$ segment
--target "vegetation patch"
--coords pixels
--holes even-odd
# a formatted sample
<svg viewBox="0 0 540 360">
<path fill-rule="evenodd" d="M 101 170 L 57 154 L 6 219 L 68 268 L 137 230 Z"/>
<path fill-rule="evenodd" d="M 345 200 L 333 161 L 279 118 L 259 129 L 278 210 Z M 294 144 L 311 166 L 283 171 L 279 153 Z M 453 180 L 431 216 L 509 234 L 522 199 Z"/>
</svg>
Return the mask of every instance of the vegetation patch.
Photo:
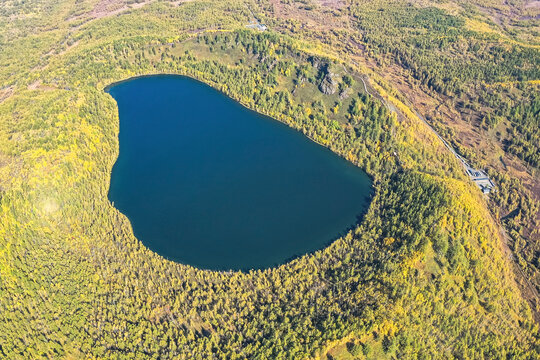
<svg viewBox="0 0 540 360">
<path fill-rule="evenodd" d="M 19 57 L 15 52 L 28 53 L 33 38 L 11 33 L 10 45 L 26 39 L 0 55 L 2 84 L 15 87 L 12 95 L 0 104 L 0 282 L 0 354 L 9 359 L 60 358 L 296 359 L 321 358 L 537 358 L 538 331 L 529 307 L 517 289 L 510 263 L 501 247 L 498 228 L 483 203 L 482 195 L 463 173 L 459 163 L 432 132 L 414 116 L 398 116 L 367 91 L 357 70 L 314 47 L 312 52 L 300 41 L 269 30 L 263 33 L 243 29 L 250 15 L 243 2 L 207 2 L 185 2 L 171 10 L 170 4 L 154 3 L 140 9 L 86 23 L 74 31 L 53 24 L 61 7 L 63 16 L 78 12 L 76 8 L 62 8 L 59 3 L 40 2 L 20 4 L 28 13 L 51 14 L 51 20 L 36 20 L 32 29 L 53 28 L 47 35 L 36 35 L 35 56 Z M 134 236 L 128 220 L 107 201 L 110 172 L 118 154 L 118 116 L 115 101 L 102 90 L 111 83 L 135 76 L 160 73 L 182 74 L 204 81 L 250 108 L 280 120 L 364 169 L 374 179 L 375 195 L 362 224 L 326 248 L 273 269 L 245 272 L 211 272 L 171 262 L 146 249 Z M 458 38 L 463 35 L 463 21 L 436 9 L 411 8 L 388 38 L 374 29 L 392 17 L 376 10 L 361 12 L 353 6 L 354 15 L 371 51 L 396 54 L 432 87 L 460 92 L 466 54 L 454 59 L 442 50 L 459 51 Z M 468 70 L 471 78 L 495 82 L 508 77 L 535 78 L 537 69 L 530 65 L 537 54 L 509 53 L 490 76 L 485 66 L 505 50 L 503 45 L 490 44 L 485 61 Z M 79 43 L 59 56 L 46 55 L 67 37 Z M 318 87 L 330 72 L 336 91 L 325 94 Z M 37 80 L 51 91 L 27 89 Z M 419 34 L 406 39 L 402 49 L 399 34 Z M 12 15 L 11 3 L 1 10 Z"/>
</svg>

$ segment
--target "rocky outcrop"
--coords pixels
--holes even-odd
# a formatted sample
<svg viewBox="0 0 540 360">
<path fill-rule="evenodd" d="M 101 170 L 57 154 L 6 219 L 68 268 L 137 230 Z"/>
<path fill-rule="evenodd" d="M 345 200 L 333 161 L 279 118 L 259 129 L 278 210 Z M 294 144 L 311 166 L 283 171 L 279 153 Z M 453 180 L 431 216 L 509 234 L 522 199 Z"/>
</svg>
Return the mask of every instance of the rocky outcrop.
<svg viewBox="0 0 540 360">
<path fill-rule="evenodd" d="M 340 100 L 343 100 L 349 97 L 350 93 L 350 89 L 351 88 L 347 87 L 340 92 L 339 97 Z"/>
<path fill-rule="evenodd" d="M 337 91 L 338 87 L 338 82 L 333 78 L 333 74 L 332 73 L 328 71 L 322 80 L 319 86 L 320 91 L 327 95 L 333 94 Z"/>
</svg>

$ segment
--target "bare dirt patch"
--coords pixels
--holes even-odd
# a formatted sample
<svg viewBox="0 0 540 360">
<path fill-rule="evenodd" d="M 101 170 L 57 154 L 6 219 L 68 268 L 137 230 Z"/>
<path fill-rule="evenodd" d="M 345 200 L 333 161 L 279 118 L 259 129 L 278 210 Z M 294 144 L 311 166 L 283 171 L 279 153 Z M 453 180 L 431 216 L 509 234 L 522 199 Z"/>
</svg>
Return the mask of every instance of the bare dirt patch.
<svg viewBox="0 0 540 360">
<path fill-rule="evenodd" d="M 135 3 L 130 3 L 126 0 L 100 0 L 91 11 L 70 18 L 66 21 L 85 20 L 74 28 L 78 28 L 90 20 L 94 20 L 117 15 L 126 11 L 140 8 L 155 1 L 156 0 L 146 0 L 141 2 Z M 173 3 L 180 3 L 186 0 L 180 0 Z"/>
<path fill-rule="evenodd" d="M 317 0 L 311 5 L 298 2 L 285 3 L 280 0 L 269 0 L 272 6 L 273 18 L 281 23 L 281 25 L 275 24 L 276 27 L 287 26 L 286 24 L 294 23 L 301 28 L 298 31 L 309 29 L 314 33 L 327 31 L 331 32 L 348 27 L 348 17 L 341 14 L 341 10 L 345 5 L 344 0 Z M 322 40 L 329 34 L 319 34 Z"/>
<path fill-rule="evenodd" d="M 118 14 L 127 10 L 132 9 L 136 9 L 141 7 L 152 2 L 154 0 L 150 0 L 137 3 L 129 4 L 125 1 L 111 0 L 101 0 L 90 13 L 90 15 L 93 19 L 97 19 Z"/>
<path fill-rule="evenodd" d="M 0 89 L 0 103 L 1 103 L 11 96 L 13 94 L 14 90 L 13 86 L 9 86 L 9 87 L 2 89 Z"/>
<path fill-rule="evenodd" d="M 45 85 L 42 84 L 41 80 L 36 80 L 36 81 L 28 85 L 28 90 L 34 90 L 51 91 L 56 89 L 56 88 L 51 86 Z"/>
<path fill-rule="evenodd" d="M 345 6 L 345 2 L 342 0 L 317 0 L 317 1 L 321 6 L 336 9 L 340 9 L 344 7 Z"/>
</svg>

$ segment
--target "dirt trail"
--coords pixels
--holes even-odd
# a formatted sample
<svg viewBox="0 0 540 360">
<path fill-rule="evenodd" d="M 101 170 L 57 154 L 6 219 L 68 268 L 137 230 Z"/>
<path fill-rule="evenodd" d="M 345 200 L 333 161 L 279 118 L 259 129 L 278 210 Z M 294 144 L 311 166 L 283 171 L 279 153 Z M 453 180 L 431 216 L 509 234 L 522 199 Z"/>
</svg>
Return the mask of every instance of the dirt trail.
<svg viewBox="0 0 540 360">
<path fill-rule="evenodd" d="M 0 89 L 0 104 L 10 97 L 13 94 L 14 90 L 13 86 L 9 86 L 9 87 L 2 89 Z"/>
<path fill-rule="evenodd" d="M 35 90 L 50 91 L 58 89 L 56 88 L 51 86 L 43 85 L 41 81 L 42 80 L 36 80 L 36 81 L 28 85 L 28 90 Z"/>
</svg>

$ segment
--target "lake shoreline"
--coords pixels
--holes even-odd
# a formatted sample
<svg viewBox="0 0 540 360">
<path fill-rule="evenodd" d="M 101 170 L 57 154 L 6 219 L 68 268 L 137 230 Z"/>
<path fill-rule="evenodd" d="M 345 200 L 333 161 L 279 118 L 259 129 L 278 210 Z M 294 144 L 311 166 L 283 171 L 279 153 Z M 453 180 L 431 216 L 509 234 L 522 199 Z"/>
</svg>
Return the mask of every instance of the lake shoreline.
<svg viewBox="0 0 540 360">
<path fill-rule="evenodd" d="M 118 103 L 121 130 L 119 134 L 121 150 L 111 172 L 109 199 L 130 219 L 135 235 L 151 249 L 174 261 L 205 269 L 220 271 L 272 268 L 326 247 L 358 226 L 369 207 L 373 194 L 373 185 L 369 176 L 354 164 L 284 122 L 251 109 L 209 84 L 185 75 L 158 74 L 135 77 L 107 86 L 108 92 Z M 198 239 L 203 242 L 214 237 L 218 243 L 206 242 L 205 248 L 220 265 L 209 265 L 195 252 L 200 251 L 185 239 Z M 221 244 L 226 238 L 244 242 L 233 251 Z M 156 175 L 163 169 L 183 176 L 173 180 Z M 200 115 L 208 109 L 208 102 L 219 108 L 214 115 Z M 184 122 L 180 129 L 178 121 L 166 120 L 175 112 Z M 144 122 L 159 118 L 160 126 L 145 127 Z M 143 83 L 150 87 L 162 84 L 165 88 L 160 95 L 157 89 L 144 89 Z M 180 253 L 169 240 L 174 238 L 183 243 Z M 247 224 L 235 216 L 236 212 L 251 219 Z M 288 241 L 282 250 L 277 249 L 274 242 Z M 233 259 L 243 257 L 248 263 L 242 265 Z M 161 218 L 148 219 L 156 212 L 161 212 Z M 185 156 L 186 152 L 203 158 L 195 159 Z M 173 159 L 175 164 L 155 165 Z M 209 225 L 217 231 L 218 235 L 205 229 Z M 223 212 L 217 212 L 216 207 L 225 206 Z M 251 255 L 237 254 L 242 249 Z M 216 182 L 209 181 L 216 176 L 220 179 Z M 157 206 L 172 202 L 164 208 Z M 264 261 L 257 263 L 257 255 Z M 303 237 L 308 247 L 300 242 Z M 152 158 L 155 151 L 161 155 Z M 280 169 L 289 169 L 282 175 Z M 280 255 L 281 250 L 290 255 Z M 169 192 L 164 196 L 160 190 Z"/>
</svg>

